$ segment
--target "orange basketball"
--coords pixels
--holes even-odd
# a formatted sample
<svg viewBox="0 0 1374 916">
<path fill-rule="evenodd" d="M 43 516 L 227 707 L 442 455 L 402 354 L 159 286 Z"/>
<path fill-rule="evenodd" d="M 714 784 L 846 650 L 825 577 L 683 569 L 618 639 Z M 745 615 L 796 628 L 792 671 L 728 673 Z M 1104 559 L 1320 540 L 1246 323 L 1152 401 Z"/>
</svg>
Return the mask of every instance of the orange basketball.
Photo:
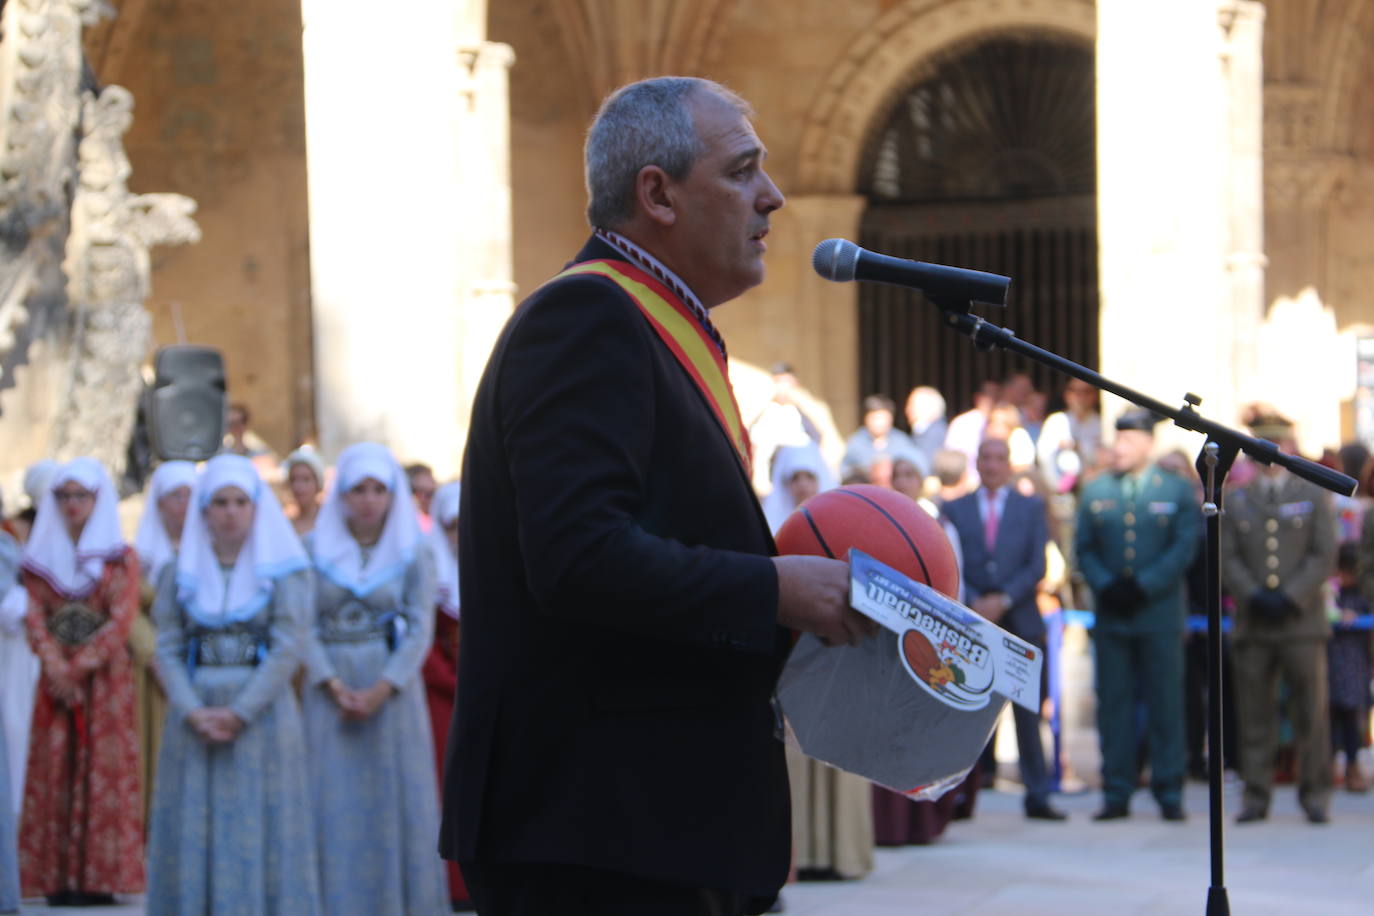
<svg viewBox="0 0 1374 916">
<path fill-rule="evenodd" d="M 902 649 L 910 669 L 923 679 L 929 681 L 929 672 L 940 667 L 942 662 L 934 647 L 926 635 L 917 629 L 910 629 L 903 634 Z"/>
<path fill-rule="evenodd" d="M 912 579 L 928 584 L 949 597 L 958 597 L 959 575 L 955 553 L 941 524 L 906 495 L 874 485 L 856 484 L 828 490 L 806 501 L 785 520 L 775 539 L 780 553 L 825 556 L 846 560 L 849 548 L 857 548 Z"/>
</svg>

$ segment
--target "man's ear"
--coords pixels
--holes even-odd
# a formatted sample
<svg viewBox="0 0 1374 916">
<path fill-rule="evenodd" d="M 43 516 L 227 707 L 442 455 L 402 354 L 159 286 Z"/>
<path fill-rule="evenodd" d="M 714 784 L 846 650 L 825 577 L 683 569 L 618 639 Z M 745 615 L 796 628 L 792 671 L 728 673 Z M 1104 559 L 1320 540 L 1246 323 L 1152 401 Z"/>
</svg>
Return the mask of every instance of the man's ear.
<svg viewBox="0 0 1374 916">
<path fill-rule="evenodd" d="M 664 227 L 674 225 L 676 218 L 673 181 L 661 167 L 654 165 L 647 165 L 640 170 L 636 177 L 636 198 L 641 211 L 651 222 Z"/>
</svg>

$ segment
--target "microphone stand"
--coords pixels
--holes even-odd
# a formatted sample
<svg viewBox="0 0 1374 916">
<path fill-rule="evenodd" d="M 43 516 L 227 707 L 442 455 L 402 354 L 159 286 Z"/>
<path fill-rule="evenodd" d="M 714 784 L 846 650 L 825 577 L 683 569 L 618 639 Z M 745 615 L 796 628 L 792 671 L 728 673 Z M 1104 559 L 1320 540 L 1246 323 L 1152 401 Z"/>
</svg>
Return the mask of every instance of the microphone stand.
<svg viewBox="0 0 1374 916">
<path fill-rule="evenodd" d="M 1239 432 L 1201 416 L 1195 409 L 1202 401 L 1196 394 L 1185 394 L 1183 407 L 1176 409 L 1107 378 L 1079 364 L 1017 338 L 1013 332 L 969 313 L 970 302 L 941 297 L 931 299 L 945 314 L 945 324 L 970 338 L 979 350 L 1005 349 L 1105 390 L 1168 419 L 1183 429 L 1203 433 L 1206 439 L 1195 464 L 1204 486 L 1203 514 L 1205 518 L 1208 603 L 1207 651 L 1209 696 L 1208 712 L 1209 804 L 1211 869 L 1205 916 L 1229 916 L 1229 901 L 1224 881 L 1222 769 L 1222 677 L 1220 529 L 1224 480 L 1241 451 L 1264 464 L 1275 464 L 1331 492 L 1353 496 L 1358 482 L 1344 474 L 1301 457 L 1282 453 L 1275 443 Z"/>
</svg>

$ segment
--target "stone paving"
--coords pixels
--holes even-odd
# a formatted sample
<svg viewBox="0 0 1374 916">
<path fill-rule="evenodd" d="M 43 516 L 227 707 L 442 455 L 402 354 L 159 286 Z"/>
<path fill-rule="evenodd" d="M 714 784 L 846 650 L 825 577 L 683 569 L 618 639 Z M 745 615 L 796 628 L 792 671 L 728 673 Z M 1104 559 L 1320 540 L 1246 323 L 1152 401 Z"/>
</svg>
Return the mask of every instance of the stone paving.
<svg viewBox="0 0 1374 916">
<path fill-rule="evenodd" d="M 1072 816 L 1066 823 L 1031 822 L 1021 816 L 1019 794 L 1006 791 L 983 791 L 974 820 L 953 823 L 938 844 L 878 851 L 876 871 L 862 881 L 790 885 L 783 894 L 790 916 L 883 916 L 988 914 L 1026 916 L 1102 916 L 1106 914 L 1203 914 L 1209 874 L 1206 786 L 1191 782 L 1186 800 L 1191 819 L 1181 825 L 1162 822 L 1147 795 L 1137 795 L 1130 820 L 1097 825 L 1088 819 L 1099 803 L 1095 791 L 1055 800 Z M 1238 916 L 1367 916 L 1374 911 L 1374 795 L 1335 794 L 1330 825 L 1318 828 L 1303 821 L 1292 787 L 1281 787 L 1268 822 L 1226 829 L 1226 881 L 1232 913 Z M 95 909 L 52 909 L 35 903 L 22 908 L 24 914 L 143 914 L 141 904 Z M 1235 813 L 1238 786 L 1227 786 L 1228 818 Z"/>
<path fill-rule="evenodd" d="M 1189 783 L 1186 800 L 1190 820 L 1180 825 L 1161 821 L 1148 793 L 1137 794 L 1129 821 L 1094 824 L 1089 817 L 1100 803 L 1097 792 L 1058 797 L 1055 803 L 1071 814 L 1067 823 L 1028 822 L 1021 814 L 1019 793 L 980 792 L 975 819 L 953 823 L 936 845 L 878 851 L 876 871 L 862 881 L 792 885 L 785 889 L 786 912 L 795 916 L 898 916 L 902 914 L 1002 914 L 1060 916 L 1119 914 L 1204 914 L 1209 877 L 1207 796 L 1205 784 Z M 1230 822 L 1238 808 L 1239 784 L 1226 786 L 1228 822 L 1225 837 L 1225 881 L 1232 913 L 1238 916 L 1368 916 L 1374 912 L 1374 795 L 1335 794 L 1330 825 L 1312 827 L 1302 816 L 1292 787 L 1280 787 L 1267 822 L 1239 827 Z"/>
<path fill-rule="evenodd" d="M 1021 796 L 1015 778 L 1015 740 L 1009 717 L 998 736 L 999 790 L 980 792 L 974 820 L 953 823 L 934 846 L 878 850 L 876 870 L 863 881 L 790 885 L 784 891 L 787 913 L 797 916 L 868 916 L 993 914 L 1019 916 L 1134 916 L 1138 914 L 1204 914 L 1209 875 L 1206 784 L 1189 782 L 1185 798 L 1190 817 L 1184 825 L 1163 822 L 1147 792 L 1137 793 L 1130 820 L 1098 824 L 1089 819 L 1101 800 L 1093 787 L 1054 799 L 1072 817 L 1065 823 L 1028 822 L 1021 814 Z M 1291 786 L 1279 787 L 1268 821 L 1239 828 L 1231 822 L 1239 808 L 1239 783 L 1226 784 L 1226 887 L 1234 916 L 1371 916 L 1374 912 L 1374 794 L 1357 796 L 1338 791 L 1333 798 L 1331 824 L 1319 827 L 1305 823 Z M 1091 650 L 1086 634 L 1071 627 L 1064 644 L 1064 759 L 1072 767 L 1074 783 L 1095 782 L 1100 765 L 1094 721 Z M 145 913 L 140 901 L 112 908 L 80 909 L 49 908 L 34 901 L 20 911 L 25 914 L 130 915 Z M 1374 756 L 1364 752 L 1364 772 L 1374 772 Z"/>
</svg>

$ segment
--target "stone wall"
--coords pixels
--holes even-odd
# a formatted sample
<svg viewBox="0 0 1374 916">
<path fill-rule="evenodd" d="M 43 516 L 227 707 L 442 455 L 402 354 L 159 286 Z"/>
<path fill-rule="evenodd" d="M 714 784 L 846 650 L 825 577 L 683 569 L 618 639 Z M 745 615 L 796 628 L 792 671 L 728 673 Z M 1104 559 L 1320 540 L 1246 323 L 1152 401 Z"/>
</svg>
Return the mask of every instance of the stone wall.
<svg viewBox="0 0 1374 916">
<path fill-rule="evenodd" d="M 152 264 L 155 295 L 148 303 L 156 346 L 185 342 L 218 347 L 224 352 L 230 399 L 247 403 L 253 411 L 253 427 L 277 450 L 289 449 L 312 431 L 314 419 L 300 0 L 238 0 L 232 3 L 187 3 L 176 0 L 118 0 L 118 18 L 87 34 L 87 50 L 99 81 L 126 85 L 138 100 L 138 115 L 126 139 L 135 187 L 177 191 L 197 199 L 204 239 L 196 246 L 160 251 Z"/>
</svg>

